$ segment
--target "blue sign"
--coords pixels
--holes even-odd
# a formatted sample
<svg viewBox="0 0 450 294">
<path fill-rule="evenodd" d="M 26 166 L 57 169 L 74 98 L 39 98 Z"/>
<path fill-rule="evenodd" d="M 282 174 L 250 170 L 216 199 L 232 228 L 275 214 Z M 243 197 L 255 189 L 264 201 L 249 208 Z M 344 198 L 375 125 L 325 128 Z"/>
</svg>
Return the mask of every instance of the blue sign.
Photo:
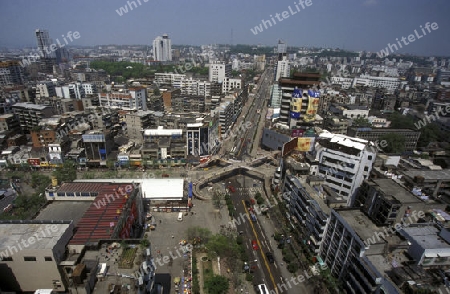
<svg viewBox="0 0 450 294">
<path fill-rule="evenodd" d="M 298 112 L 290 112 L 290 117 L 293 118 L 297 119 L 300 118 L 300 113 Z"/>
<path fill-rule="evenodd" d="M 301 98 L 302 96 L 302 89 L 300 89 L 296 87 L 293 92 L 292 95 L 293 98 Z"/>
<path fill-rule="evenodd" d="M 320 96 L 320 92 L 311 90 L 308 90 L 308 95 L 313 98 L 319 98 Z"/>
</svg>

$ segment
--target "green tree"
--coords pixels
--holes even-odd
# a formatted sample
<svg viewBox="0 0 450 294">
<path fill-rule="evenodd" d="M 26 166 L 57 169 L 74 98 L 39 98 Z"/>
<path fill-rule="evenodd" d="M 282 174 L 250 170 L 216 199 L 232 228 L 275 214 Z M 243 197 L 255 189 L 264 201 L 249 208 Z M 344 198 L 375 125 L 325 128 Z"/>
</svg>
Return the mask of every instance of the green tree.
<svg viewBox="0 0 450 294">
<path fill-rule="evenodd" d="M 359 117 L 355 119 L 354 119 L 352 123 L 352 126 L 359 127 L 371 127 L 372 125 L 367 118 Z"/>
<path fill-rule="evenodd" d="M 68 161 L 65 161 L 62 167 L 56 168 L 52 175 L 57 178 L 58 182 L 58 183 L 65 182 L 71 182 L 77 178 L 76 167 L 75 162 L 71 160 L 66 160 Z"/>
<path fill-rule="evenodd" d="M 395 113 L 390 114 L 388 118 L 389 121 L 391 121 L 390 127 L 392 128 L 405 129 L 412 129 L 416 126 L 414 126 L 414 121 L 412 117 L 408 115 L 403 115 L 397 112 L 393 112 Z"/>
<path fill-rule="evenodd" d="M 228 292 L 229 286 L 229 281 L 226 277 L 217 275 L 214 275 L 207 278 L 204 283 L 204 287 L 208 294 L 224 294 Z"/>
<path fill-rule="evenodd" d="M 430 123 L 420 129 L 421 134 L 420 135 L 418 142 L 418 147 L 425 147 L 429 145 L 429 143 L 437 141 L 443 141 L 446 139 L 448 140 L 448 138 L 442 138 L 442 134 L 439 128 L 436 124 L 432 123 Z"/>
<path fill-rule="evenodd" d="M 159 96 L 161 93 L 159 88 L 157 87 L 153 90 L 153 94 L 157 96 Z"/>
<path fill-rule="evenodd" d="M 385 144 L 380 144 L 380 148 L 384 151 L 382 152 L 391 153 L 401 153 L 405 151 L 405 143 L 406 141 L 404 136 L 393 133 L 388 133 L 390 134 L 385 134 L 381 136 L 380 136 L 379 140 Z"/>
<path fill-rule="evenodd" d="M 187 239 L 190 241 L 194 240 L 194 238 L 200 238 L 201 242 L 204 243 L 208 243 L 209 239 L 210 239 L 212 234 L 211 231 L 205 228 L 199 227 L 189 227 L 187 230 Z"/>
</svg>

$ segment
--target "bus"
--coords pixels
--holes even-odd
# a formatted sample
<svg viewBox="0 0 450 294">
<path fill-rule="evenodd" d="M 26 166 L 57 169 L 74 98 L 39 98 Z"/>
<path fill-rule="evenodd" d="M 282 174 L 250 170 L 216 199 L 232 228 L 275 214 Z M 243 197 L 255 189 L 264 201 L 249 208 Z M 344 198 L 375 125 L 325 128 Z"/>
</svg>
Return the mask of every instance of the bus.
<svg viewBox="0 0 450 294">
<path fill-rule="evenodd" d="M 266 285 L 264 284 L 259 284 L 257 287 L 257 293 L 262 294 L 270 294 L 268 289 Z"/>
</svg>

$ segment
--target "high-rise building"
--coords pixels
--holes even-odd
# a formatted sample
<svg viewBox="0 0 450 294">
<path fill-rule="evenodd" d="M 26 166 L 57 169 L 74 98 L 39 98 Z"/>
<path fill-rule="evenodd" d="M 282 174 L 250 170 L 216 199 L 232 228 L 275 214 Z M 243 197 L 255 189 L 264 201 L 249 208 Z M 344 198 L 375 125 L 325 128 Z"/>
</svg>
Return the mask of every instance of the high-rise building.
<svg viewBox="0 0 450 294">
<path fill-rule="evenodd" d="M 41 55 L 45 58 L 56 58 L 56 55 L 54 51 L 49 49 L 52 43 L 52 40 L 50 39 L 49 34 L 47 30 L 37 29 L 35 33 L 37 42 L 37 45 Z"/>
<path fill-rule="evenodd" d="M 171 40 L 166 33 L 162 37 L 160 36 L 156 37 L 154 41 L 153 42 L 153 51 L 154 59 L 157 61 L 172 61 L 172 57 Z"/>
<path fill-rule="evenodd" d="M 285 43 L 281 40 L 278 41 L 277 49 L 278 57 L 278 61 L 284 60 L 283 59 L 285 56 L 286 58 L 287 50 L 287 44 Z"/>
<path fill-rule="evenodd" d="M 300 127 L 304 124 L 310 123 L 314 120 L 315 116 L 313 109 L 314 103 L 317 103 L 319 99 L 312 97 L 306 89 L 319 85 L 320 81 L 320 73 L 294 73 L 292 78 L 280 78 L 278 82 L 282 92 L 281 105 L 279 123 L 288 126 L 297 125 L 295 126 Z M 294 111 L 291 106 L 293 98 L 299 99 L 293 102 L 298 102 L 297 109 Z M 295 96 L 299 96 L 294 94 L 294 90 L 299 89 L 295 92 L 302 95 L 298 97 L 292 97 Z M 293 117 L 291 111 L 298 114 Z"/>
<path fill-rule="evenodd" d="M 224 63 L 218 62 L 214 62 L 210 64 L 209 65 L 209 81 L 212 82 L 223 83 L 224 80 L 226 76 L 226 66 Z"/>
<path fill-rule="evenodd" d="M 315 163 L 312 161 L 311 170 L 312 174 L 320 176 L 324 178 L 327 185 L 347 202 L 347 206 L 352 206 L 355 198 L 357 189 L 369 176 L 376 157 L 377 151 L 375 146 L 366 140 L 346 136 L 327 132 L 322 132 L 316 140 L 315 153 Z"/>
<path fill-rule="evenodd" d="M 289 60 L 285 57 L 283 57 L 283 59 L 278 61 L 277 64 L 275 77 L 275 81 L 277 81 L 281 78 L 289 78 L 290 76 L 290 65 Z"/>
</svg>

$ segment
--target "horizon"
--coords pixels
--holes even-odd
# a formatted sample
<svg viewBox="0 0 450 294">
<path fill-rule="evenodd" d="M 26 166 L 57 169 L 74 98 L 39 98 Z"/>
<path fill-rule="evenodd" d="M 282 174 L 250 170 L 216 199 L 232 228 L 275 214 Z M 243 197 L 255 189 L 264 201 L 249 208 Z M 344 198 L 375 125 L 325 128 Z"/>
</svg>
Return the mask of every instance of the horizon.
<svg viewBox="0 0 450 294">
<path fill-rule="evenodd" d="M 396 52 L 418 56 L 450 56 L 450 40 L 447 36 L 450 20 L 445 16 L 450 7 L 450 1 L 438 0 L 430 4 L 419 0 L 411 0 L 406 4 L 381 0 L 350 0 L 340 4 L 330 0 L 304 0 L 298 1 L 284 0 L 274 3 L 261 3 L 255 0 L 249 0 L 243 3 L 236 0 L 224 2 L 212 2 L 205 0 L 196 0 L 188 3 L 171 0 L 160 2 L 153 0 L 117 0 L 92 2 L 81 0 L 75 3 L 65 0 L 31 1 L 19 0 L 13 2 L 3 1 L 0 13 L 0 23 L 5 29 L 0 32 L 1 48 L 36 48 L 34 32 L 37 28 L 48 30 L 50 36 L 54 41 L 70 31 L 78 31 L 82 37 L 69 45 L 94 47 L 98 44 L 114 44 L 118 46 L 132 46 L 137 43 L 150 47 L 153 39 L 166 33 L 171 39 L 173 44 L 200 44 L 195 46 L 208 44 L 255 45 L 275 47 L 278 40 L 284 40 L 289 47 L 326 48 L 339 48 L 346 51 L 359 52 L 364 51 L 376 53 L 404 39 Z M 423 35 L 422 30 L 429 23 L 436 23 L 438 29 Z M 409 36 L 416 33 L 420 34 L 413 43 L 408 40 Z"/>
</svg>

